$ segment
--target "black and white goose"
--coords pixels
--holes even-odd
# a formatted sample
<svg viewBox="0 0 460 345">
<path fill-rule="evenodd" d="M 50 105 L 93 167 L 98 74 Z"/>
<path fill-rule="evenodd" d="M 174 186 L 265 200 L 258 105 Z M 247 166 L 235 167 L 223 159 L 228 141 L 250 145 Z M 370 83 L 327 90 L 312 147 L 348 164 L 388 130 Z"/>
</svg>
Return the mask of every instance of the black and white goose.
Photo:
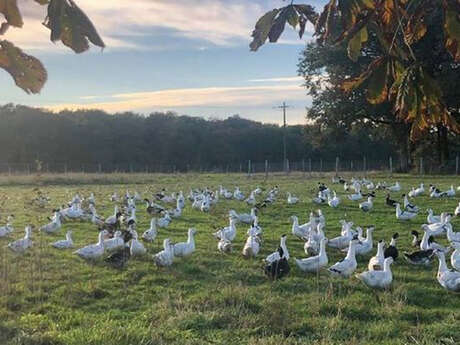
<svg viewBox="0 0 460 345">
<path fill-rule="evenodd" d="M 290 267 L 288 262 L 289 258 L 289 254 L 288 250 L 286 246 L 286 235 L 282 235 L 280 241 L 280 245 L 276 251 L 266 257 L 265 262 L 264 268 L 264 272 L 270 279 L 274 280 L 282 278 L 288 274 L 290 270 Z"/>
<path fill-rule="evenodd" d="M 410 263 L 414 265 L 422 265 L 426 266 L 430 265 L 433 260 L 434 256 L 434 252 L 432 248 L 428 250 L 422 250 L 411 253 L 404 252 L 403 254 L 406 260 Z"/>
<path fill-rule="evenodd" d="M 392 257 L 395 262 L 399 254 L 399 252 L 396 245 L 396 241 L 400 234 L 396 233 L 394 234 L 393 234 L 389 247 L 385 249 L 384 254 L 384 256 L 385 258 Z"/>
</svg>

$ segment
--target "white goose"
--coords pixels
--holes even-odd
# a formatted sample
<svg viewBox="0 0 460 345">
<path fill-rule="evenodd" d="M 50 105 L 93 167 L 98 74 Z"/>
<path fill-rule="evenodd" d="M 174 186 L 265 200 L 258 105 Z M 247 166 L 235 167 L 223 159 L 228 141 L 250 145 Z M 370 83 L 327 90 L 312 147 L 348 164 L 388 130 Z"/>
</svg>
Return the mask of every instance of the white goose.
<svg viewBox="0 0 460 345">
<path fill-rule="evenodd" d="M 460 232 L 454 232 L 453 229 L 452 224 L 448 223 L 445 227 L 447 232 L 447 237 L 448 241 L 452 243 L 456 242 L 460 242 Z"/>
<path fill-rule="evenodd" d="M 229 220 L 229 226 L 223 228 L 214 233 L 215 237 L 221 240 L 226 240 L 230 241 L 230 242 L 234 240 L 236 236 L 236 222 L 235 218 L 230 217 Z"/>
<path fill-rule="evenodd" d="M 105 250 L 110 251 L 114 251 L 123 248 L 125 244 L 122 235 L 121 231 L 116 231 L 113 238 L 108 239 L 103 242 L 103 243 Z"/>
<path fill-rule="evenodd" d="M 219 192 L 221 196 L 222 196 L 226 199 L 228 199 L 228 200 L 233 198 L 233 193 L 229 191 L 228 190 L 223 188 L 223 186 L 220 186 Z"/>
<path fill-rule="evenodd" d="M 401 187 L 399 183 L 400 182 L 396 182 L 393 186 L 388 187 L 388 190 L 391 192 L 397 192 L 401 191 Z"/>
<path fill-rule="evenodd" d="M 366 239 L 363 241 L 358 243 L 355 248 L 356 255 L 363 255 L 367 254 L 372 250 L 373 246 L 373 236 L 372 236 L 374 229 L 375 228 L 371 227 L 366 229 Z"/>
<path fill-rule="evenodd" d="M 261 242 L 259 237 L 258 236 L 256 228 L 252 228 L 248 230 L 248 237 L 243 248 L 242 253 L 245 258 L 247 258 L 256 257 L 259 252 Z"/>
<path fill-rule="evenodd" d="M 299 268 L 301 270 L 305 272 L 313 272 L 311 273 L 317 272 L 328 264 L 328 259 L 326 251 L 327 238 L 323 238 L 320 242 L 320 249 L 318 255 L 303 259 L 295 259 L 296 264 Z"/>
<path fill-rule="evenodd" d="M 150 222 L 150 228 L 145 231 L 142 236 L 143 239 L 148 242 L 153 242 L 157 236 L 157 220 L 156 218 L 152 218 Z"/>
<path fill-rule="evenodd" d="M 439 261 L 438 273 L 437 274 L 437 279 L 441 286 L 445 288 L 446 290 L 456 292 L 460 292 L 460 272 L 454 270 L 450 270 L 447 266 L 444 253 L 440 251 L 435 251 Z"/>
<path fill-rule="evenodd" d="M 25 229 L 25 234 L 24 238 L 15 241 L 8 244 L 8 248 L 10 249 L 14 252 L 20 254 L 24 253 L 25 251 L 33 245 L 33 243 L 31 239 L 32 235 L 32 227 L 30 226 L 26 226 Z"/>
<path fill-rule="evenodd" d="M 432 209 L 430 209 L 432 208 L 428 209 L 428 213 L 427 220 L 428 224 L 440 223 L 442 220 L 443 215 L 442 214 L 438 216 L 434 215 L 434 213 Z"/>
<path fill-rule="evenodd" d="M 113 215 L 110 216 L 105 219 L 105 223 L 110 226 L 114 226 L 117 223 L 120 216 L 120 212 L 118 210 L 118 206 L 115 206 Z"/>
<path fill-rule="evenodd" d="M 252 191 L 249 196 L 245 201 L 248 205 L 253 206 L 256 204 L 255 192 L 253 191 Z"/>
<path fill-rule="evenodd" d="M 357 243 L 357 239 L 352 239 L 354 240 L 349 241 L 349 247 L 347 255 L 344 259 L 331 266 L 328 270 L 333 276 L 347 278 L 351 276 L 356 269 L 357 263 L 355 253 L 355 248 Z"/>
<path fill-rule="evenodd" d="M 410 212 L 405 210 L 406 211 L 402 211 L 399 203 L 396 203 L 396 218 L 399 220 L 410 220 L 416 217 L 417 215 L 417 213 Z"/>
<path fill-rule="evenodd" d="M 435 223 L 427 225 L 427 224 L 422 225 L 422 228 L 425 227 L 429 229 L 432 235 L 436 237 L 441 235 L 446 232 L 447 228 L 450 223 L 451 218 L 450 215 L 445 214 L 447 215 L 444 216 L 444 212 L 443 214 L 442 221 L 439 223 Z"/>
<path fill-rule="evenodd" d="M 232 247 L 232 242 L 228 239 L 226 237 L 226 232 L 222 232 L 220 239 L 217 245 L 218 250 L 223 253 L 228 253 L 232 252 L 233 246 Z"/>
<path fill-rule="evenodd" d="M 324 225 L 320 223 L 319 223 L 316 228 L 311 230 L 308 236 L 308 240 L 306 241 L 304 246 L 304 250 L 307 255 L 316 255 L 319 253 L 321 240 L 325 238 L 324 231 L 323 232 Z"/>
<path fill-rule="evenodd" d="M 357 201 L 362 199 L 363 197 L 360 190 L 358 189 L 359 190 L 355 193 L 347 196 L 349 200 L 353 201 Z"/>
<path fill-rule="evenodd" d="M 182 242 L 174 244 L 173 245 L 173 252 L 175 257 L 186 257 L 191 255 L 195 250 L 195 243 L 194 236 L 196 232 L 196 230 L 192 228 L 191 228 L 189 229 L 188 230 L 188 237 L 187 242 Z"/>
<path fill-rule="evenodd" d="M 4 237 L 12 233 L 14 230 L 13 224 L 14 216 L 11 215 L 7 217 L 7 222 L 5 226 L 0 227 L 0 238 Z"/>
<path fill-rule="evenodd" d="M 355 275 L 360 280 L 366 285 L 371 288 L 386 289 L 391 285 L 393 278 L 390 266 L 393 262 L 393 257 L 389 257 L 384 260 L 383 270 L 371 270 Z"/>
<path fill-rule="evenodd" d="M 260 237 L 262 235 L 263 231 L 262 227 L 258 224 L 258 218 L 256 215 L 254 222 L 248 230 L 247 233 L 247 234 L 249 237 L 251 232 L 256 236 Z"/>
<path fill-rule="evenodd" d="M 99 233 L 98 239 L 98 243 L 96 244 L 89 245 L 79 249 L 73 253 L 84 259 L 89 260 L 95 260 L 100 258 L 104 253 L 104 238 L 107 234 L 108 233 L 105 229 Z"/>
<path fill-rule="evenodd" d="M 232 210 L 229 211 L 229 215 L 230 217 L 235 219 L 239 222 L 241 222 L 247 224 L 252 224 L 257 214 L 257 212 L 256 208 L 252 208 L 250 214 L 244 213 L 237 214 L 236 211 Z"/>
<path fill-rule="evenodd" d="M 377 251 L 376 255 L 372 257 L 369 261 L 368 265 L 368 269 L 369 271 L 378 270 L 383 270 L 383 266 L 385 258 L 384 255 L 384 250 L 385 242 L 381 239 L 378 243 L 377 247 Z"/>
<path fill-rule="evenodd" d="M 412 189 L 409 193 L 409 197 L 417 197 L 425 193 L 424 185 L 422 182 L 419 187 L 415 189 L 416 188 L 412 188 Z"/>
<path fill-rule="evenodd" d="M 165 239 L 163 242 L 163 250 L 153 256 L 155 264 L 160 267 L 165 267 L 170 266 L 173 264 L 174 258 L 174 251 L 170 239 Z"/>
<path fill-rule="evenodd" d="M 55 212 L 54 216 L 51 221 L 51 222 L 41 227 L 39 230 L 46 233 L 51 234 L 58 232 L 61 228 L 62 225 L 61 220 L 61 215 L 59 212 Z"/>
<path fill-rule="evenodd" d="M 291 219 L 293 223 L 292 226 L 292 234 L 302 239 L 308 238 L 309 232 L 310 234 L 311 229 L 315 224 L 311 213 L 310 222 L 300 225 L 299 226 L 299 221 L 297 216 L 291 216 Z"/>
<path fill-rule="evenodd" d="M 367 201 L 360 203 L 359 206 L 360 209 L 365 212 L 369 212 L 373 207 L 373 200 L 372 196 L 369 196 Z"/>
<path fill-rule="evenodd" d="M 147 251 L 143 244 L 138 240 L 138 234 L 135 230 L 131 230 L 132 237 L 130 245 L 130 254 L 132 257 L 145 255 Z"/>
<path fill-rule="evenodd" d="M 239 201 L 243 201 L 245 198 L 244 194 L 240 191 L 239 187 L 236 187 L 234 192 L 233 195 L 234 198 Z"/>
<path fill-rule="evenodd" d="M 299 198 L 294 196 L 289 192 L 287 194 L 287 203 L 290 205 L 297 204 L 299 202 Z"/>
<path fill-rule="evenodd" d="M 353 238 L 353 235 L 349 226 L 345 227 L 345 231 L 344 235 L 339 236 L 329 240 L 327 244 L 330 247 L 339 249 L 343 249 L 347 247 Z M 353 247 L 353 254 L 355 250 L 355 244 Z"/>
<path fill-rule="evenodd" d="M 455 249 L 451 255 L 451 264 L 454 269 L 458 271 L 460 271 L 460 242 L 453 242 L 452 241 L 451 246 Z"/>
<path fill-rule="evenodd" d="M 61 249 L 66 249 L 73 248 L 72 232 L 70 229 L 66 234 L 66 239 L 57 241 L 51 244 L 54 248 Z"/>
<path fill-rule="evenodd" d="M 163 217 L 158 219 L 157 220 L 157 226 L 161 228 L 164 228 L 168 227 L 172 220 L 172 219 L 170 216 L 168 211 L 165 211 Z"/>
<path fill-rule="evenodd" d="M 444 196 L 447 197 L 455 197 L 456 193 L 454 188 L 452 184 L 450 188 L 451 189 L 448 189 L 445 193 L 444 191 Z"/>
<path fill-rule="evenodd" d="M 88 200 L 87 198 L 89 204 L 95 206 L 95 197 L 94 193 L 91 192 L 89 198 L 88 196 Z"/>
<path fill-rule="evenodd" d="M 338 198 L 335 191 L 334 190 L 333 195 L 332 199 L 329 195 L 328 200 L 328 205 L 333 208 L 337 208 L 339 206 L 340 202 L 340 198 Z"/>
<path fill-rule="evenodd" d="M 458 205 L 455 210 L 454 213 L 455 216 L 460 217 L 460 203 L 459 201 Z"/>
</svg>

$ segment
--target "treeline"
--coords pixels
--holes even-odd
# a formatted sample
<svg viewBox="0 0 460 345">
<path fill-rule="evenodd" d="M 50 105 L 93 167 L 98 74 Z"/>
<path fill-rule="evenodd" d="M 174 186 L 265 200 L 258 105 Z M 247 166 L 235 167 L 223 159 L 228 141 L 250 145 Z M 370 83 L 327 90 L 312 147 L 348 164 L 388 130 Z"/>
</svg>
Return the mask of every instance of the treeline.
<svg viewBox="0 0 460 345">
<path fill-rule="evenodd" d="M 45 164 L 66 163 L 75 165 L 92 164 L 116 165 L 131 164 L 142 166 L 157 166 L 162 165 L 175 166 L 179 170 L 200 166 L 204 169 L 234 165 L 251 160 L 255 162 L 262 162 L 267 159 L 272 162 L 283 162 L 283 128 L 277 125 L 261 123 L 241 118 L 236 115 L 223 120 L 207 120 L 198 117 L 180 116 L 173 113 L 153 113 L 147 116 L 131 113 L 111 115 L 97 110 L 65 111 L 55 114 L 42 109 L 9 104 L 0 108 L 0 159 L 2 163 L 15 164 L 28 164 L 39 161 Z M 324 129 L 316 124 L 309 126 L 288 126 L 286 131 L 288 159 L 293 162 L 308 158 L 334 161 L 337 155 L 346 160 L 361 160 L 364 155 L 375 160 L 387 160 L 389 155 L 394 153 L 395 148 L 382 131 L 375 131 L 367 126 L 355 126 L 350 130 L 336 130 Z"/>
</svg>

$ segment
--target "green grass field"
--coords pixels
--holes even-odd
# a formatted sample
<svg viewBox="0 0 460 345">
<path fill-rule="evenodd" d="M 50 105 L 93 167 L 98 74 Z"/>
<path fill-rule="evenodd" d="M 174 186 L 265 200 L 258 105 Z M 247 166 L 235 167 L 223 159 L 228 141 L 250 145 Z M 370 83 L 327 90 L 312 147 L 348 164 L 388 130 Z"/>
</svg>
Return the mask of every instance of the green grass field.
<svg viewBox="0 0 460 345">
<path fill-rule="evenodd" d="M 302 242 L 291 235 L 290 216 L 297 215 L 303 223 L 310 211 L 317 208 L 311 201 L 318 181 L 323 180 L 331 186 L 329 177 L 304 178 L 300 175 L 272 177 L 266 184 L 260 175 L 250 179 L 241 175 L 204 175 L 91 177 L 79 176 L 74 177 L 0 178 L 0 214 L 3 222 L 8 214 L 16 214 L 15 231 L 9 238 L 0 239 L 0 344 L 125 345 L 170 344 L 329 344 L 428 344 L 460 344 L 460 296 L 446 292 L 436 281 L 437 264 L 427 269 L 410 266 L 400 257 L 393 266 L 394 280 L 391 291 L 377 292 L 369 289 L 356 279 L 334 280 L 325 272 L 315 275 L 305 275 L 291 262 L 291 274 L 281 281 L 269 282 L 263 274 L 261 260 L 278 247 L 280 234 L 289 233 L 287 244 L 292 257 L 305 257 Z M 53 236 L 33 232 L 34 247 L 23 256 L 15 256 L 5 247 L 9 241 L 22 237 L 24 226 L 28 223 L 39 225 L 46 223 L 52 209 L 69 200 L 77 191 L 87 197 L 91 191 L 95 193 L 98 213 L 108 217 L 114 210 L 108 196 L 115 191 L 136 190 L 147 196 L 165 186 L 170 192 L 208 186 L 215 189 L 221 183 L 229 189 L 237 185 L 246 193 L 257 186 L 267 189 L 278 183 L 281 190 L 277 203 L 260 211 L 260 223 L 264 230 L 264 240 L 261 252 L 256 260 L 245 260 L 240 253 L 246 237 L 247 226 L 239 226 L 233 254 L 223 255 L 217 251 L 217 242 L 211 235 L 215 228 L 227 225 L 227 210 L 248 211 L 249 207 L 241 202 L 222 200 L 207 214 L 192 209 L 188 201 L 182 217 L 172 223 L 168 229 L 161 229 L 154 243 L 147 246 L 149 254 L 142 259 L 133 259 L 123 271 L 114 270 L 103 263 L 90 265 L 68 251 L 57 251 L 48 244 L 64 237 L 66 229 L 72 229 L 77 248 L 97 241 L 97 229 L 90 223 L 79 222 L 65 223 L 59 235 Z M 384 205 L 384 192 L 378 192 L 373 212 L 364 215 L 358 208 L 358 204 L 342 198 L 342 205 L 337 209 L 321 207 L 326 216 L 326 237 L 333 238 L 340 232 L 339 219 L 353 220 L 358 226 L 375 225 L 374 244 L 381 238 L 388 242 L 393 232 L 400 232 L 399 251 L 410 250 L 411 230 L 418 229 L 427 220 L 425 211 L 412 222 L 397 222 L 393 209 Z M 169 237 L 174 241 L 184 241 L 188 227 L 197 228 L 197 251 L 188 259 L 178 259 L 170 269 L 159 269 L 153 264 L 152 255 L 160 250 L 164 238 Z M 422 182 L 435 183 L 442 189 L 460 184 L 457 177 L 413 177 L 405 175 L 391 179 L 385 176 L 371 177 L 374 181 L 400 181 L 405 192 Z M 425 196 L 414 200 L 424 210 L 431 206 L 437 215 L 442 211 L 453 212 L 460 198 L 432 200 Z M 43 209 L 29 204 L 37 187 L 51 198 L 51 203 Z M 138 205 L 138 233 L 149 227 L 150 217 L 146 214 L 144 205 Z M 301 203 L 288 207 L 284 194 L 289 191 L 300 197 Z M 344 254 L 328 248 L 329 264 L 336 262 Z M 358 258 L 358 273 L 367 269 L 367 263 L 371 255 Z M 453 223 L 455 231 L 460 231 L 460 219 L 455 219 Z M 342 186 L 335 186 L 340 197 L 345 195 Z M 393 193 L 392 197 L 400 200 L 400 193 Z"/>
</svg>

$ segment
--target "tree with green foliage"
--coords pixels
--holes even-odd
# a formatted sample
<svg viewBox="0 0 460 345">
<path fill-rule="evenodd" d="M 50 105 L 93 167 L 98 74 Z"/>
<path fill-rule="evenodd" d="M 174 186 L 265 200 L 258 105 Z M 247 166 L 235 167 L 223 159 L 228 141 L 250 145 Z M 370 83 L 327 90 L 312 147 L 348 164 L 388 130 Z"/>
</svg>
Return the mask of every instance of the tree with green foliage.
<svg viewBox="0 0 460 345">
<path fill-rule="evenodd" d="M 47 13 L 43 23 L 44 27 L 50 30 L 50 38 L 52 42 L 60 41 L 77 53 L 81 53 L 89 50 L 89 42 L 104 49 L 105 45 L 92 23 L 86 15 L 77 5 L 73 0 L 33 0 L 37 3 L 47 7 Z M 25 54 L 21 49 L 17 47 L 10 41 L 1 39 L 0 42 L 0 67 L 7 71 L 13 78 L 17 86 L 21 88 L 27 93 L 38 94 L 46 82 L 47 78 L 47 73 L 45 68 L 41 62 L 35 57 Z M 0 13 L 4 16 L 6 21 L 1 24 L 0 29 L 0 36 L 6 36 L 9 26 L 13 27 L 22 28 L 23 24 L 23 20 L 16 0 L 0 0 Z"/>
<path fill-rule="evenodd" d="M 342 91 L 348 93 L 361 88 L 365 93 L 366 100 L 371 104 L 383 104 L 388 101 L 396 118 L 410 125 L 410 137 L 412 141 L 417 141 L 430 131 L 437 131 L 441 137 L 449 132 L 460 134 L 460 127 L 457 121 L 459 106 L 449 104 L 448 95 L 443 91 L 442 82 L 439 78 L 438 71 L 445 62 L 458 66 L 460 62 L 460 0 L 329 0 L 321 13 L 316 13 L 311 5 L 291 3 L 287 6 L 270 11 L 260 18 L 256 24 L 250 49 L 255 51 L 267 41 L 277 42 L 284 30 L 287 23 L 299 31 L 300 39 L 304 34 L 307 21 L 315 26 L 315 35 L 319 45 L 337 45 L 346 44 L 348 56 L 351 61 L 360 65 L 360 71 L 355 71 L 339 84 Z M 373 45 L 377 46 L 370 55 L 369 47 Z M 436 50 L 427 49 L 436 46 Z M 440 64 L 439 56 L 443 58 Z"/>
</svg>

